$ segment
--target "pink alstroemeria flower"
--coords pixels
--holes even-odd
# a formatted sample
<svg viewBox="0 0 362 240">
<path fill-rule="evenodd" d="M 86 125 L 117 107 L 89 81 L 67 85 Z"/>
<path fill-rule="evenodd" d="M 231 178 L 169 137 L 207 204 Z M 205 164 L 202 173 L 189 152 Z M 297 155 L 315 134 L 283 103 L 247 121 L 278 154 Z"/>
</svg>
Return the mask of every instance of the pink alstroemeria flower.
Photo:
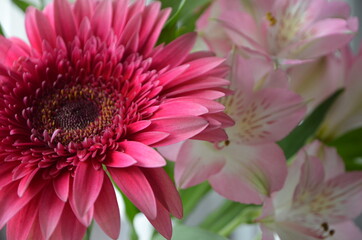
<svg viewBox="0 0 362 240">
<path fill-rule="evenodd" d="M 191 138 L 211 140 L 226 139 L 226 133 L 221 129 L 224 121 L 230 121 L 223 112 L 223 106 L 213 100 L 225 95 L 226 75 L 228 69 L 221 59 L 208 52 L 189 53 L 195 41 L 196 34 L 192 33 L 184 35 L 167 45 L 155 46 L 162 28 L 170 13 L 170 9 L 162 9 L 159 1 L 146 6 L 144 1 L 139 0 L 130 5 L 127 0 L 80 0 L 70 3 L 66 0 L 56 0 L 42 11 L 32 8 L 28 9 L 26 15 L 26 28 L 31 46 L 18 39 L 0 38 L 0 228 L 7 227 L 7 240 L 43 239 L 62 240 L 81 240 L 88 226 L 93 218 L 112 239 L 117 239 L 120 231 L 120 216 L 111 177 L 121 190 L 145 215 L 159 232 L 169 240 L 172 234 L 170 214 L 182 218 L 182 204 L 176 188 L 162 167 L 167 163 L 153 147 L 176 143 Z"/>
<path fill-rule="evenodd" d="M 360 202 L 362 198 L 362 172 L 345 172 L 343 162 L 338 155 L 335 149 L 324 146 L 321 142 L 315 141 L 299 152 L 295 160 L 288 170 L 288 176 L 282 189 L 278 192 L 273 193 L 271 198 L 266 201 L 263 209 L 263 213 L 259 220 L 263 233 L 263 240 L 272 240 L 276 239 L 287 240 L 315 240 L 319 239 L 342 240 L 340 239 L 349 240 L 362 239 L 362 233 L 358 227 L 354 225 L 352 219 L 358 216 L 362 211 L 362 206 Z M 275 239 L 275 234 L 279 237 Z"/>
<path fill-rule="evenodd" d="M 308 112 L 312 111 L 324 100 L 336 91 L 344 87 L 346 66 L 345 65 L 343 54 L 336 54 L 332 53 L 317 59 L 311 62 L 295 65 L 287 69 L 287 73 L 290 78 L 290 89 L 301 95 L 307 103 Z"/>
<path fill-rule="evenodd" d="M 358 22 L 356 17 L 350 17 L 350 10 L 347 3 L 335 1 L 321 0 L 277 0 L 273 1 L 267 0 L 248 1 L 230 0 L 216 0 L 202 17 L 198 23 L 198 30 L 202 36 L 212 49 L 219 53 L 222 52 L 227 53 L 230 49 L 231 44 L 235 44 L 239 47 L 254 51 L 277 60 L 280 63 L 287 63 L 286 60 L 290 63 L 321 56 L 329 53 L 347 44 L 353 37 L 358 28 Z"/>
<path fill-rule="evenodd" d="M 354 56 L 350 47 L 346 47 L 343 51 L 343 63 L 345 75 L 343 77 L 345 90 L 332 106 L 329 110 L 319 130 L 318 137 L 327 141 L 332 140 L 351 130 L 362 127 L 362 83 L 361 79 L 362 73 L 362 47 L 356 57 Z"/>
<path fill-rule="evenodd" d="M 226 113 L 234 119 L 235 125 L 226 129 L 230 140 L 212 143 L 191 140 L 186 142 L 177 149 L 175 171 L 176 183 L 183 188 L 192 186 L 203 181 L 208 180 L 215 191 L 227 198 L 238 202 L 261 204 L 264 198 L 282 187 L 286 176 L 286 162 L 283 152 L 275 142 L 286 136 L 299 122 L 303 118 L 305 111 L 305 106 L 300 96 L 286 89 L 273 87 L 261 87 L 254 89 L 263 82 L 257 77 L 264 76 L 264 81 L 273 83 L 277 82 L 275 78 L 287 78 L 280 71 L 272 72 L 268 77 L 263 75 L 256 67 L 260 63 L 260 59 L 246 59 L 236 54 L 232 61 L 231 86 L 235 93 L 222 100 L 226 107 Z M 251 71 L 255 68 L 255 72 Z"/>
</svg>

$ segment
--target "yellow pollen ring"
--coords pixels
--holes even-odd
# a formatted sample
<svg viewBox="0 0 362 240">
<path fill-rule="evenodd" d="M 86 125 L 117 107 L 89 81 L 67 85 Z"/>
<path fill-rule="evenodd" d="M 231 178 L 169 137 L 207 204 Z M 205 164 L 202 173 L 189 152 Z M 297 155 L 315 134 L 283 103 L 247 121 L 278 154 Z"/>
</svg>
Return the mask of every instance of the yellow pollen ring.
<svg viewBox="0 0 362 240">
<path fill-rule="evenodd" d="M 277 19 L 273 16 L 271 12 L 267 12 L 266 17 L 270 24 L 270 26 L 274 26 L 277 22 Z"/>
</svg>

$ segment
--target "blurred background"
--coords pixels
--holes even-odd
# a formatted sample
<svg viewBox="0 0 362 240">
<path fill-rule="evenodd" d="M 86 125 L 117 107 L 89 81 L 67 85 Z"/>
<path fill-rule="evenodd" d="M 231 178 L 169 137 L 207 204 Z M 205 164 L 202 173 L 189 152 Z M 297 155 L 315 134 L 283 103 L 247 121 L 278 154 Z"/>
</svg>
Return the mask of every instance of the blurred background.
<svg viewBox="0 0 362 240">
<path fill-rule="evenodd" d="M 24 23 L 24 14 L 13 2 L 13 0 L 1 0 L 0 7 L 0 22 L 2 26 L 4 34 L 8 37 L 15 36 L 27 41 Z M 218 195 L 214 192 L 212 192 L 204 198 L 199 204 L 198 208 L 190 215 L 185 224 L 192 225 L 197 225 L 207 215 L 223 203 L 223 198 Z M 138 214 L 135 219 L 135 224 L 136 230 L 139 236 L 139 240 L 148 240 L 152 237 L 153 229 L 143 214 Z M 252 239 L 258 231 L 258 227 L 251 225 L 245 225 L 236 230 L 230 239 L 241 240 L 239 239 L 246 240 Z M 124 206 L 123 202 L 120 196 L 117 196 L 119 201 L 120 209 L 122 220 L 122 227 L 120 240 L 126 240 L 130 230 L 129 224 L 125 221 Z M 351 5 L 352 11 L 352 15 L 359 17 L 359 25 L 362 29 L 362 0 L 344 0 Z M 92 232 L 91 240 L 108 240 L 109 238 L 95 225 Z M 362 36 L 362 31 L 359 32 L 352 43 L 353 48 L 357 51 L 359 43 L 361 42 Z M 36 5 L 45 4 L 52 1 L 50 0 L 26 0 Z M 6 240 L 5 233 L 5 228 L 0 231 L 0 240 Z M 362 215 L 356 220 L 362 229 Z"/>
</svg>

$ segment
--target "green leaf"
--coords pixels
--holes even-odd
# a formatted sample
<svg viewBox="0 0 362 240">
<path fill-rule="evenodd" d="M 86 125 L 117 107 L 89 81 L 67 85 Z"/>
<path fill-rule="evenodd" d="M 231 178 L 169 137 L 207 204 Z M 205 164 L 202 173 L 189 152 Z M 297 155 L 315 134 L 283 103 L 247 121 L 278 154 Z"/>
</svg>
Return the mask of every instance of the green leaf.
<svg viewBox="0 0 362 240">
<path fill-rule="evenodd" d="M 173 235 L 172 240 L 228 240 L 225 238 L 220 236 L 202 229 L 195 227 L 186 226 L 182 225 L 176 225 L 173 229 Z M 158 234 L 157 234 L 155 238 L 152 239 L 154 240 L 164 240 L 164 238 Z"/>
<path fill-rule="evenodd" d="M 0 26 L 0 34 L 1 36 L 5 36 L 4 33 L 1 23 Z"/>
<path fill-rule="evenodd" d="M 362 170 L 362 128 L 358 128 L 350 131 L 346 133 L 340 137 L 328 143 L 327 144 L 336 148 L 338 153 L 343 159 L 345 163 L 346 169 L 347 171 L 358 170 Z"/>
<path fill-rule="evenodd" d="M 199 226 L 203 228 L 215 233 L 218 233 L 223 236 L 229 236 L 239 225 L 243 223 L 245 224 L 249 224 L 253 223 L 254 219 L 260 214 L 260 207 L 255 205 L 242 204 L 237 202 L 233 202 L 228 200 L 226 200 L 224 204 L 217 209 L 208 216 L 205 219 Z"/>
<path fill-rule="evenodd" d="M 184 220 L 191 213 L 198 204 L 200 201 L 211 189 L 210 185 L 206 182 L 203 183 L 187 189 L 181 190 L 179 191 L 183 204 L 184 216 Z"/>
<path fill-rule="evenodd" d="M 164 166 L 164 169 L 170 178 L 170 179 L 174 179 L 174 170 L 175 162 L 169 161 L 168 160 L 166 166 Z"/>
<path fill-rule="evenodd" d="M 162 6 L 163 8 L 170 7 L 173 9 L 171 16 L 167 23 L 165 25 L 159 38 L 158 43 L 168 43 L 172 41 L 181 35 L 190 32 L 194 31 L 196 22 L 199 17 L 207 8 L 211 2 L 211 0 L 199 0 L 195 1 L 187 0 L 161 0 Z"/>
<path fill-rule="evenodd" d="M 285 138 L 278 142 L 279 146 L 282 148 L 287 159 L 291 157 L 300 149 L 306 144 L 308 140 L 314 136 L 320 125 L 323 121 L 326 114 L 332 105 L 338 97 L 343 91 L 343 89 L 337 91 L 324 101 L 298 126 L 287 136 Z"/>
<path fill-rule="evenodd" d="M 33 6 L 36 7 L 35 5 L 25 0 L 11 0 L 16 6 L 24 12 L 26 11 L 26 10 L 29 6 Z"/>
</svg>

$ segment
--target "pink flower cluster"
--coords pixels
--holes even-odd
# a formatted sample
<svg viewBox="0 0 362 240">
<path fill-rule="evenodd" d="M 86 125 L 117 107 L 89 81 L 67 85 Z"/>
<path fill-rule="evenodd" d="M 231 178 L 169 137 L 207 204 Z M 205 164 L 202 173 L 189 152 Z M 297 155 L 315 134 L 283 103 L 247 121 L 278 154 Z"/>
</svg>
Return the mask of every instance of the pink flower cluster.
<svg viewBox="0 0 362 240">
<path fill-rule="evenodd" d="M 275 143 L 290 133 L 302 120 L 315 107 L 339 88 L 346 87 L 345 91 L 329 112 L 318 133 L 318 137 L 324 140 L 334 139 L 350 130 L 362 126 L 361 87 L 361 53 L 354 57 L 348 45 L 357 30 L 357 19 L 350 16 L 349 6 L 342 2 L 322 0 L 274 0 L 241 1 L 235 0 L 215 0 L 198 21 L 198 33 L 207 47 L 221 56 L 227 57 L 231 70 L 229 77 L 231 82 L 230 89 L 235 93 L 220 100 L 226 107 L 225 112 L 235 121 L 235 125 L 226 129 L 229 139 L 212 143 L 189 140 L 183 143 L 159 149 L 164 155 L 175 161 L 175 179 L 178 186 L 189 187 L 207 180 L 216 192 L 228 199 L 243 203 L 264 204 L 263 215 L 257 220 L 263 231 L 263 240 L 280 239 L 284 240 L 299 239 L 362 239 L 362 233 L 350 220 L 358 216 L 362 211 L 360 201 L 362 194 L 362 172 L 357 171 L 345 173 L 343 161 L 339 158 L 337 152 L 320 142 L 315 142 L 301 150 L 289 167 L 281 148 Z M 344 237 L 347 231 L 350 238 Z"/>
</svg>

